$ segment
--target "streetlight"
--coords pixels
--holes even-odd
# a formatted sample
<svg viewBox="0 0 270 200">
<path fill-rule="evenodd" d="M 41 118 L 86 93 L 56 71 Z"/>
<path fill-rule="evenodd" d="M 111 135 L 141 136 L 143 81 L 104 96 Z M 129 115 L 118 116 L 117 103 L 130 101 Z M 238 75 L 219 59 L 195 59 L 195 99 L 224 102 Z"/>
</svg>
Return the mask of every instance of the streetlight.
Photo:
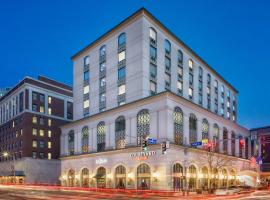
<svg viewBox="0 0 270 200">
<path fill-rule="evenodd" d="M 13 180 L 15 184 L 15 158 L 14 154 L 12 154 L 13 164 L 13 169 L 12 167 L 13 173 Z M 3 156 L 0 156 L 1 157 L 6 157 L 6 158 L 11 155 L 7 152 L 5 152 L 1 155 Z"/>
</svg>

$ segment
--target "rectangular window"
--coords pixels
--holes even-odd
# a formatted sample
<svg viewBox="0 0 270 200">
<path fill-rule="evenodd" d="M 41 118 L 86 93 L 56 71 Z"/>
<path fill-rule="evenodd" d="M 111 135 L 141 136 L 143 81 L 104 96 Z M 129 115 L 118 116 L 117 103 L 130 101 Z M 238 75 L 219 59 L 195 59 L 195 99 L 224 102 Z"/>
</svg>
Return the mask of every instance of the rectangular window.
<svg viewBox="0 0 270 200">
<path fill-rule="evenodd" d="M 189 97 L 192 98 L 193 96 L 193 89 L 191 88 L 189 88 Z"/>
<path fill-rule="evenodd" d="M 38 94 L 36 92 L 32 92 L 32 98 L 33 100 L 37 100 L 38 98 Z"/>
<path fill-rule="evenodd" d="M 39 136 L 43 137 L 44 135 L 44 130 L 40 129 L 39 132 Z"/>
<path fill-rule="evenodd" d="M 32 131 L 32 135 L 35 136 L 37 135 L 37 129 L 33 128 Z"/>
<path fill-rule="evenodd" d="M 32 119 L 32 121 L 35 125 L 37 122 L 37 117 L 35 115 Z"/>
<path fill-rule="evenodd" d="M 178 74 L 182 75 L 181 76 L 182 78 L 183 74 L 183 68 L 182 67 L 178 67 Z"/>
<path fill-rule="evenodd" d="M 85 100 L 84 103 L 84 108 L 89 108 L 90 102 L 89 100 Z"/>
<path fill-rule="evenodd" d="M 150 37 L 151 39 L 156 40 L 156 33 L 151 27 L 150 29 Z"/>
<path fill-rule="evenodd" d="M 35 104 L 32 105 L 32 110 L 36 112 L 37 112 L 38 108 L 37 110 L 37 105 Z"/>
<path fill-rule="evenodd" d="M 189 60 L 189 67 L 192 71 L 193 67 L 193 62 L 190 58 Z"/>
<path fill-rule="evenodd" d="M 189 82 L 192 86 L 193 82 L 193 74 L 190 73 L 189 76 Z"/>
<path fill-rule="evenodd" d="M 48 126 L 50 127 L 52 124 L 52 120 L 50 119 L 48 119 Z"/>
<path fill-rule="evenodd" d="M 40 159 L 44 159 L 45 157 L 45 156 L 43 152 L 40 152 L 39 155 Z"/>
<path fill-rule="evenodd" d="M 231 102 L 227 101 L 227 107 L 230 107 L 230 103 Z"/>
<path fill-rule="evenodd" d="M 171 60 L 169 58 L 165 57 L 165 66 L 167 70 L 170 70 L 171 66 Z"/>
<path fill-rule="evenodd" d="M 48 137 L 51 138 L 52 137 L 52 133 L 51 130 L 48 130 Z"/>
<path fill-rule="evenodd" d="M 103 93 L 101 94 L 100 95 L 100 102 L 104 102 L 106 99 L 106 95 L 107 94 Z"/>
<path fill-rule="evenodd" d="M 177 84 L 177 88 L 182 91 L 183 90 L 183 86 L 182 82 L 179 82 L 178 80 Z"/>
<path fill-rule="evenodd" d="M 44 113 L 45 111 L 44 110 L 44 106 L 40 106 L 39 111 L 39 112 Z"/>
<path fill-rule="evenodd" d="M 170 84 L 171 76 L 169 74 L 165 73 L 165 81 Z"/>
<path fill-rule="evenodd" d="M 100 80 L 100 85 L 101 87 L 106 85 L 106 80 L 107 79 L 103 78 L 101 79 Z"/>
<path fill-rule="evenodd" d="M 210 95 L 210 88 L 209 87 L 205 88 L 207 89 L 207 94 Z"/>
<path fill-rule="evenodd" d="M 202 94 L 199 94 L 199 104 L 202 105 L 202 99 L 203 101 L 202 97 Z"/>
<path fill-rule="evenodd" d="M 39 123 L 40 125 L 44 125 L 44 118 L 42 117 L 39 118 Z"/>
<path fill-rule="evenodd" d="M 41 95 L 40 93 L 39 98 L 41 102 L 45 102 L 45 97 L 42 93 Z"/>
<path fill-rule="evenodd" d="M 87 86 L 84 86 L 84 94 L 88 94 L 89 92 L 89 85 L 85 85 Z"/>
<path fill-rule="evenodd" d="M 24 99 L 24 94 L 22 91 L 19 95 L 19 112 L 22 112 L 23 111 Z"/>
<path fill-rule="evenodd" d="M 50 108 L 48 108 L 48 114 L 51 115 L 52 113 L 52 109 Z"/>
<path fill-rule="evenodd" d="M 84 81 L 88 81 L 89 79 L 89 70 L 85 71 L 84 72 Z"/>
<path fill-rule="evenodd" d="M 150 47 L 150 56 L 151 60 L 152 60 L 156 61 L 157 57 L 157 52 L 156 48 L 155 48 L 151 46 Z"/>
<path fill-rule="evenodd" d="M 48 104 L 51 104 L 52 102 L 52 97 L 50 95 L 48 98 Z"/>
<path fill-rule="evenodd" d="M 51 153 L 48 153 L 48 158 L 49 160 L 52 159 Z"/>
<path fill-rule="evenodd" d="M 52 142 L 50 141 L 48 141 L 48 149 L 51 149 L 52 147 Z"/>
<path fill-rule="evenodd" d="M 118 87 L 118 95 L 126 94 L 125 93 L 125 84 L 124 84 Z"/>
<path fill-rule="evenodd" d="M 44 148 L 45 146 L 45 144 L 43 140 L 40 140 L 39 142 L 39 146 L 40 148 Z"/>
<path fill-rule="evenodd" d="M 32 158 L 36 159 L 37 157 L 37 152 L 32 152 Z"/>
<path fill-rule="evenodd" d="M 155 65 L 151 64 L 150 65 L 150 73 L 151 77 L 156 78 L 157 74 L 157 67 Z"/>
<path fill-rule="evenodd" d="M 100 64 L 100 70 L 101 72 L 105 70 L 106 68 L 106 63 L 104 62 Z"/>
<path fill-rule="evenodd" d="M 32 146 L 33 148 L 37 148 L 37 141 L 35 140 L 32 141 Z"/>
<path fill-rule="evenodd" d="M 124 60 L 125 60 L 125 51 L 123 51 L 119 53 L 118 56 L 118 61 L 120 62 Z"/>
<path fill-rule="evenodd" d="M 230 112 L 227 112 L 227 118 L 230 118 Z"/>
<path fill-rule="evenodd" d="M 156 83 L 152 81 L 150 81 L 150 89 L 151 93 L 154 93 L 155 95 L 156 91 Z"/>
<path fill-rule="evenodd" d="M 126 70 L 125 67 L 121 67 L 123 68 L 118 69 L 118 78 L 119 80 L 125 78 L 126 74 Z"/>
<path fill-rule="evenodd" d="M 199 91 L 202 91 L 203 84 L 202 81 L 199 81 Z"/>
</svg>

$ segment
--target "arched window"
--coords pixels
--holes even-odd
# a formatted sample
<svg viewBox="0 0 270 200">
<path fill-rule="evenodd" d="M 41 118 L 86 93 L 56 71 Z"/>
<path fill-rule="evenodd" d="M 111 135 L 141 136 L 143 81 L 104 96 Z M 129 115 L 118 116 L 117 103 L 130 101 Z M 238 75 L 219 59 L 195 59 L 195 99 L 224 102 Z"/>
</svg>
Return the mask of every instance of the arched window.
<svg viewBox="0 0 270 200">
<path fill-rule="evenodd" d="M 208 176 L 209 178 L 208 173 L 208 168 L 207 167 L 203 167 L 202 169 L 202 173 L 201 184 L 203 188 L 207 189 L 208 187 Z"/>
<path fill-rule="evenodd" d="M 235 186 L 236 184 L 236 174 L 235 170 L 232 169 L 230 172 L 230 176 L 231 176 L 229 183 L 230 186 Z"/>
<path fill-rule="evenodd" d="M 85 56 L 84 59 L 84 66 L 86 66 L 90 64 L 90 57 L 89 56 Z"/>
<path fill-rule="evenodd" d="M 171 52 L 171 43 L 166 39 L 165 38 L 164 44 L 165 52 L 166 54 L 170 54 Z"/>
<path fill-rule="evenodd" d="M 150 27 L 149 31 L 150 30 L 149 36 L 150 34 L 150 39 L 155 43 L 156 42 L 157 34 L 154 28 Z"/>
<path fill-rule="evenodd" d="M 81 174 L 81 179 L 82 187 L 89 187 L 89 170 L 87 168 L 83 168 Z"/>
<path fill-rule="evenodd" d="M 189 121 L 189 142 L 190 144 L 197 141 L 197 119 L 195 115 L 194 114 L 190 114 Z"/>
<path fill-rule="evenodd" d="M 126 174 L 126 168 L 122 165 L 120 165 L 116 168 L 115 173 L 118 174 Z"/>
<path fill-rule="evenodd" d="M 97 169 L 96 180 L 97 184 L 97 188 L 106 188 L 106 169 L 104 167 L 100 167 Z"/>
<path fill-rule="evenodd" d="M 175 143 L 179 145 L 182 145 L 183 143 L 183 113 L 181 109 L 182 108 L 176 107 L 175 107 L 173 115 L 174 121 L 174 133 Z"/>
<path fill-rule="evenodd" d="M 228 130 L 225 128 L 223 128 L 223 153 L 226 154 L 228 153 Z"/>
<path fill-rule="evenodd" d="M 124 46 L 126 42 L 126 37 L 125 33 L 121 33 L 118 38 L 118 46 Z"/>
<path fill-rule="evenodd" d="M 74 155 L 74 132 L 75 131 L 71 130 L 68 135 L 68 149 L 69 155 Z"/>
<path fill-rule="evenodd" d="M 99 122 L 99 124 L 97 126 L 97 150 L 98 152 L 106 150 L 105 149 L 105 143 L 106 145 L 105 140 L 105 122 Z"/>
<path fill-rule="evenodd" d="M 202 122 L 202 139 L 209 139 L 209 124 L 207 120 L 205 119 L 203 119 Z"/>
<path fill-rule="evenodd" d="M 149 135 L 150 133 L 150 115 L 148 110 L 146 109 L 142 109 L 137 115 L 137 145 L 140 146 L 141 146 L 143 139 Z"/>
<path fill-rule="evenodd" d="M 137 169 L 137 174 L 147 174 L 148 173 L 149 175 L 150 171 L 150 167 L 146 164 L 140 164 Z"/>
<path fill-rule="evenodd" d="M 105 56 L 106 54 L 106 46 L 104 44 L 100 49 L 100 56 Z"/>
<path fill-rule="evenodd" d="M 70 187 L 74 187 L 75 185 L 75 171 L 72 169 L 71 168 L 68 172 L 67 179 L 68 177 L 68 186 Z"/>
<path fill-rule="evenodd" d="M 235 144 L 236 136 L 234 132 L 232 130 L 231 137 L 231 152 L 232 156 L 235 156 Z"/>
<path fill-rule="evenodd" d="M 181 50 L 178 50 L 178 61 L 179 63 L 183 63 L 183 54 Z"/>
<path fill-rule="evenodd" d="M 226 169 L 222 169 L 222 178 L 221 176 L 222 180 L 222 187 L 227 187 L 228 175 Z"/>
<path fill-rule="evenodd" d="M 125 189 L 126 187 L 126 168 L 124 166 L 120 165 L 115 169 L 115 176 L 116 188 L 119 189 Z"/>
<path fill-rule="evenodd" d="M 213 140 L 215 148 L 215 152 L 219 152 L 219 128 L 217 124 L 214 124 L 213 129 L 214 129 L 213 132 L 214 133 L 213 136 Z"/>
<path fill-rule="evenodd" d="M 196 188 L 197 172 L 196 167 L 194 165 L 190 165 L 188 169 L 189 177 L 190 175 L 189 182 L 189 187 L 191 191 L 194 191 Z"/>
<path fill-rule="evenodd" d="M 115 137 L 116 149 L 120 149 L 125 148 L 125 118 L 122 116 L 118 117 L 115 121 Z"/>
<path fill-rule="evenodd" d="M 88 127 L 86 126 L 84 127 L 83 127 L 81 135 L 81 143 L 82 153 L 88 153 L 89 149 L 89 134 Z"/>
<path fill-rule="evenodd" d="M 173 169 L 173 173 L 179 173 L 183 174 L 183 168 L 181 164 L 177 163 L 175 165 L 174 163 Z"/>
</svg>

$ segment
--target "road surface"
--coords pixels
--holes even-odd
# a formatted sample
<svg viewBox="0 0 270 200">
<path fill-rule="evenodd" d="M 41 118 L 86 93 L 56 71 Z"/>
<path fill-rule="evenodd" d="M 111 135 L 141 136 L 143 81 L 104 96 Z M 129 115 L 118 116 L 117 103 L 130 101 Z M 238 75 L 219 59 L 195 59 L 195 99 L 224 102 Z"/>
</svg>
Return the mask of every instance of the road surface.
<svg viewBox="0 0 270 200">
<path fill-rule="evenodd" d="M 108 200 L 106 199 L 115 200 L 128 200 L 151 199 L 168 200 L 185 199 L 189 200 L 194 199 L 205 199 L 222 200 L 226 199 L 241 200 L 270 200 L 270 190 L 258 191 L 254 192 L 250 194 L 245 194 L 230 196 L 219 196 L 219 197 L 211 195 L 202 195 L 204 196 L 193 195 L 186 197 L 182 197 L 184 196 L 178 194 L 174 196 L 166 196 L 155 193 L 140 194 L 140 193 L 133 192 L 126 194 L 120 193 L 106 192 L 84 191 L 77 191 L 57 190 L 49 189 L 45 187 L 37 187 L 39 188 L 28 186 L 24 187 L 8 186 L 0 186 L 0 199 L 3 200 L 87 200 L 101 199 Z"/>
</svg>

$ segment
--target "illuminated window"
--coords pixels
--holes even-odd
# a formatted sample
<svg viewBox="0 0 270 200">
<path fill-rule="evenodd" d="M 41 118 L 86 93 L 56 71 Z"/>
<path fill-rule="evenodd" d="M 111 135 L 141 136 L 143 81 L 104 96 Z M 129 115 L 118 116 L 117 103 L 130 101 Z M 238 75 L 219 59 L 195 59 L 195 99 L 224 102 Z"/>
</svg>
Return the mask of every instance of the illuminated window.
<svg viewBox="0 0 270 200">
<path fill-rule="evenodd" d="M 48 103 L 51 104 L 52 102 L 52 97 L 49 96 L 48 99 Z"/>
<path fill-rule="evenodd" d="M 105 56 L 106 54 L 106 46 L 104 44 L 100 49 L 100 56 Z"/>
<path fill-rule="evenodd" d="M 87 86 L 84 86 L 84 94 L 88 94 L 89 92 L 89 85 L 85 85 Z"/>
<path fill-rule="evenodd" d="M 48 141 L 48 149 L 51 149 L 52 145 L 51 141 Z"/>
<path fill-rule="evenodd" d="M 156 41 L 156 31 L 152 28 L 150 28 L 150 38 L 154 41 Z"/>
<path fill-rule="evenodd" d="M 219 128 L 217 124 L 214 124 L 213 128 L 214 130 L 213 129 L 214 136 L 213 134 L 213 139 L 215 146 L 215 152 L 219 152 Z"/>
<path fill-rule="evenodd" d="M 107 94 L 103 93 L 101 94 L 100 95 L 100 102 L 105 102 L 106 100 L 106 95 Z"/>
<path fill-rule="evenodd" d="M 32 131 L 32 135 L 35 136 L 37 135 L 37 129 L 33 128 Z"/>
<path fill-rule="evenodd" d="M 40 129 L 39 131 L 39 135 L 43 137 L 44 135 L 44 130 Z"/>
<path fill-rule="evenodd" d="M 84 103 L 84 108 L 88 108 L 90 104 L 90 101 L 89 100 L 85 100 Z"/>
<path fill-rule="evenodd" d="M 44 113 L 44 106 L 40 106 L 40 110 L 38 110 L 42 113 Z"/>
<path fill-rule="evenodd" d="M 189 97 L 192 98 L 193 96 L 193 89 L 191 88 L 189 88 Z"/>
<path fill-rule="evenodd" d="M 190 144 L 196 142 L 197 140 L 197 119 L 195 115 L 194 114 L 190 114 L 189 119 L 189 140 Z"/>
<path fill-rule="evenodd" d="M 190 58 L 188 64 L 189 62 L 189 67 L 192 71 L 193 67 L 193 62 Z"/>
<path fill-rule="evenodd" d="M 119 53 L 118 56 L 118 61 L 121 62 L 123 60 L 125 60 L 125 51 L 123 51 Z"/>
<path fill-rule="evenodd" d="M 105 141 L 105 135 L 106 137 L 105 133 L 106 135 L 105 128 L 105 122 L 99 122 L 99 124 L 97 126 L 97 150 L 98 152 L 106 150 L 105 149 L 106 144 Z"/>
<path fill-rule="evenodd" d="M 116 149 L 120 149 L 125 148 L 125 118 L 122 116 L 121 116 L 117 118 L 115 122 L 115 139 Z"/>
<path fill-rule="evenodd" d="M 153 94 L 157 93 L 156 92 L 156 83 L 152 81 L 150 81 L 150 92 Z"/>
<path fill-rule="evenodd" d="M 107 79 L 103 78 L 101 79 L 100 80 L 100 85 L 101 87 L 106 85 L 106 80 Z"/>
<path fill-rule="evenodd" d="M 84 66 L 89 65 L 90 61 L 90 60 L 89 56 L 85 56 L 84 59 Z"/>
<path fill-rule="evenodd" d="M 89 150 L 89 134 L 88 127 L 86 126 L 82 129 L 81 138 L 82 138 L 81 140 L 81 144 L 82 146 L 81 147 L 82 153 L 87 153 Z"/>
<path fill-rule="evenodd" d="M 51 126 L 52 122 L 51 119 L 48 119 L 48 126 Z"/>
<path fill-rule="evenodd" d="M 51 157 L 51 153 L 48 153 L 48 158 L 49 160 L 53 157 Z"/>
<path fill-rule="evenodd" d="M 51 130 L 48 130 L 48 136 L 50 139 L 52 135 Z"/>
<path fill-rule="evenodd" d="M 125 84 L 124 84 L 118 87 L 118 95 L 126 94 L 125 93 Z"/>
<path fill-rule="evenodd" d="M 48 108 L 48 114 L 51 115 L 52 113 L 52 109 L 50 108 Z"/>
<path fill-rule="evenodd" d="M 181 90 L 183 89 L 183 85 L 182 82 L 178 81 L 177 83 L 177 87 L 180 91 Z"/>
<path fill-rule="evenodd" d="M 227 101 L 227 107 L 230 107 L 230 103 L 231 102 Z"/>
<path fill-rule="evenodd" d="M 38 141 L 34 140 L 32 142 L 32 147 L 35 148 L 37 147 L 37 142 Z"/>
<path fill-rule="evenodd" d="M 150 115 L 148 110 L 146 109 L 142 109 L 137 115 L 137 146 L 141 146 L 142 142 L 142 140 L 150 134 Z"/>
<path fill-rule="evenodd" d="M 202 124 L 202 139 L 209 139 L 209 124 L 207 120 L 205 119 L 203 119 Z"/>
<path fill-rule="evenodd" d="M 68 149 L 69 155 L 74 155 L 74 144 L 75 146 L 74 141 L 74 132 L 75 131 L 71 130 L 68 135 Z"/>
<path fill-rule="evenodd" d="M 101 72 L 105 70 L 106 68 L 106 63 L 104 62 L 100 64 L 100 70 Z"/>
<path fill-rule="evenodd" d="M 15 122 L 13 120 L 12 125 L 13 129 L 15 126 Z"/>
<path fill-rule="evenodd" d="M 118 38 L 118 46 L 121 46 L 125 45 L 126 41 L 126 37 L 125 33 L 121 33 Z"/>
<path fill-rule="evenodd" d="M 209 87 L 205 88 L 207 89 L 207 94 L 210 94 L 210 88 Z"/>
<path fill-rule="evenodd" d="M 32 119 L 32 121 L 35 125 L 37 122 L 37 117 L 35 115 Z"/>
</svg>

